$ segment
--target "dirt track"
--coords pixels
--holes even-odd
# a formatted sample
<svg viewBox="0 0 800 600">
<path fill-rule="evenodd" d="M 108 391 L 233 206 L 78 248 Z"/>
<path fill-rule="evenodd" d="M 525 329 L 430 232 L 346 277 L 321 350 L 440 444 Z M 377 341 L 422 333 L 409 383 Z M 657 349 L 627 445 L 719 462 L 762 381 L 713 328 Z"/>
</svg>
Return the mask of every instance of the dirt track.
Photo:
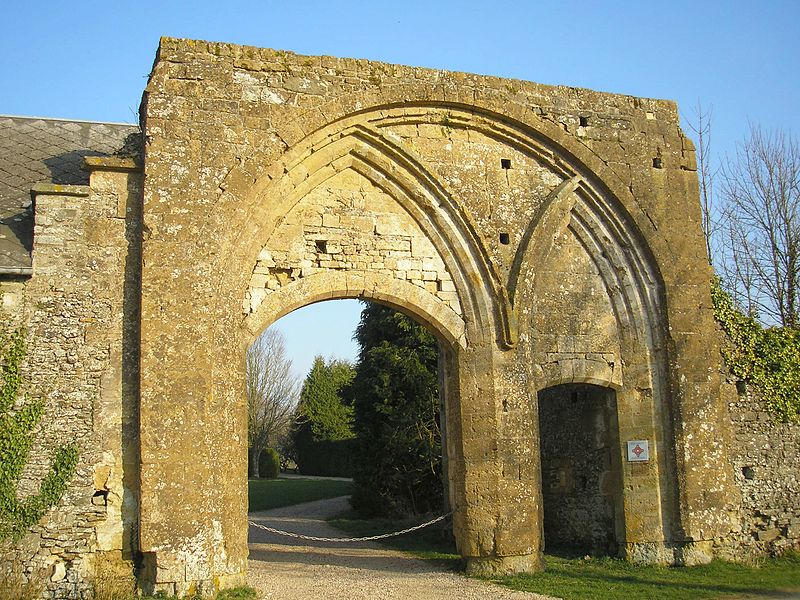
<svg viewBox="0 0 800 600">
<path fill-rule="evenodd" d="M 274 535 L 250 526 L 250 558 L 248 568 L 248 583 L 258 590 L 259 598 L 281 600 L 307 599 L 378 600 L 400 599 L 443 600 L 533 600 L 546 598 L 539 595 L 517 592 L 449 572 L 400 552 L 384 548 L 374 543 L 343 544 L 302 541 Z M 251 514 L 250 520 L 278 529 L 322 537 L 341 537 L 343 533 L 327 525 L 325 520 L 348 509 L 347 498 L 341 497 Z"/>
</svg>

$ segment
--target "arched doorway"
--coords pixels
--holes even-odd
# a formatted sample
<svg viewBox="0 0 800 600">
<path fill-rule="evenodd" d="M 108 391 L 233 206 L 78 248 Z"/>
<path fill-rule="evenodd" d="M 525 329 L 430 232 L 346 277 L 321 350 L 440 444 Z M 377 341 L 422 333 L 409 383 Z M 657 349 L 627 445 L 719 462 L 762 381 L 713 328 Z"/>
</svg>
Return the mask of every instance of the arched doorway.
<svg viewBox="0 0 800 600">
<path fill-rule="evenodd" d="M 538 396 L 544 523 L 545 551 L 575 553 L 581 555 L 618 555 L 624 546 L 624 517 L 620 450 L 616 395 L 613 389 L 590 384 L 573 383 L 553 386 L 540 391 Z"/>
</svg>

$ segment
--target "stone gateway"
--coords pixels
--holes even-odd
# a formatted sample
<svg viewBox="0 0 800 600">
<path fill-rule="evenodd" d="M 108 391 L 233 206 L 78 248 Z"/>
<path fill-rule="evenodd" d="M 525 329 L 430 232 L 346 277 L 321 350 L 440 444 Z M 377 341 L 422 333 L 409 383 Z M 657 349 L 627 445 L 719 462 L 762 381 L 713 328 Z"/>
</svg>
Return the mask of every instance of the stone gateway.
<svg viewBox="0 0 800 600">
<path fill-rule="evenodd" d="M 34 138 L 75 142 L 40 161 L 47 170 L 0 167 L 10 192 L 3 192 L 2 291 L 6 321 L 27 328 L 30 387 L 47 398 L 49 408 L 19 492 L 32 491 L 49 467 L 49 448 L 75 439 L 82 454 L 66 496 L 20 541 L 2 548 L 30 574 L 44 568 L 53 598 L 87 595 L 100 567 L 134 577 L 145 592 L 207 593 L 244 582 L 247 556 L 247 453 L 244 352 L 262 330 L 295 308 L 334 298 L 365 298 L 408 312 L 437 336 L 441 347 L 449 498 L 456 542 L 472 574 L 506 573 L 541 569 L 543 544 L 581 543 L 590 552 L 618 554 L 637 561 L 690 564 L 798 543 L 800 524 L 796 478 L 754 460 L 753 435 L 785 439 L 785 462 L 798 461 L 798 428 L 760 419 L 754 430 L 721 368 L 719 334 L 712 313 L 693 144 L 681 133 L 675 103 L 514 80 L 213 43 L 164 38 L 141 104 L 141 132 L 129 126 L 0 118 L 0 126 L 21 137 L 8 154 Z M 772 481 L 770 499 L 753 491 L 753 472 Z M 648 460 L 630 460 L 629 441 L 636 441 Z"/>
</svg>

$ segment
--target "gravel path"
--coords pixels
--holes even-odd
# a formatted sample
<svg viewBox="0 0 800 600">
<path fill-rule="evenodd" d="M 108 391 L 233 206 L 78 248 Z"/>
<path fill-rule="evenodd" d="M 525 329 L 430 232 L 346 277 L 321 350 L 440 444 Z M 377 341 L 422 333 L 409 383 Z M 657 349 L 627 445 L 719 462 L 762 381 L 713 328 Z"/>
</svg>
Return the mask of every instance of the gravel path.
<svg viewBox="0 0 800 600">
<path fill-rule="evenodd" d="M 333 543 L 308 542 L 271 534 L 250 526 L 248 581 L 258 592 L 261 599 L 290 600 L 298 599 L 387 600 L 484 600 L 544 600 L 544 596 L 514 591 L 452 573 L 398 551 L 387 549 L 371 542 L 344 545 Z M 324 520 L 347 510 L 347 496 L 250 514 L 250 520 L 278 529 L 322 537 L 342 537 L 344 533 L 327 525 Z"/>
</svg>

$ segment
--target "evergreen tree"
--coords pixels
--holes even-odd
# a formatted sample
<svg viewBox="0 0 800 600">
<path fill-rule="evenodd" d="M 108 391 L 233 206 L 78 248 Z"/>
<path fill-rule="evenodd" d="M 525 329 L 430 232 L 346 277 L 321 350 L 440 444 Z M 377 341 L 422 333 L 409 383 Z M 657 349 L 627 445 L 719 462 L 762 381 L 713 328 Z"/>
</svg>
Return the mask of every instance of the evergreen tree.
<svg viewBox="0 0 800 600">
<path fill-rule="evenodd" d="M 330 475 L 349 475 L 351 471 L 351 452 L 353 433 L 353 407 L 343 399 L 343 391 L 350 383 L 354 376 L 354 368 L 349 362 L 333 359 L 326 360 L 317 355 L 303 385 L 295 421 L 293 439 L 298 467 L 303 474 Z"/>
<path fill-rule="evenodd" d="M 364 309 L 354 336 L 360 347 L 355 379 L 349 389 L 355 411 L 356 453 L 354 464 L 355 492 L 353 496 L 353 507 L 363 514 L 421 514 L 441 509 L 442 502 L 441 434 L 439 424 L 438 363 L 438 344 L 429 331 L 403 314 L 378 304 L 368 304 Z"/>
<path fill-rule="evenodd" d="M 311 369 L 302 387 L 300 403 L 300 412 L 309 426 L 314 441 L 351 439 L 354 435 L 352 430 L 353 408 L 342 399 L 341 391 L 352 381 L 354 374 L 353 366 L 348 362 L 331 358 L 327 363 L 322 356 L 316 356 Z"/>
</svg>

